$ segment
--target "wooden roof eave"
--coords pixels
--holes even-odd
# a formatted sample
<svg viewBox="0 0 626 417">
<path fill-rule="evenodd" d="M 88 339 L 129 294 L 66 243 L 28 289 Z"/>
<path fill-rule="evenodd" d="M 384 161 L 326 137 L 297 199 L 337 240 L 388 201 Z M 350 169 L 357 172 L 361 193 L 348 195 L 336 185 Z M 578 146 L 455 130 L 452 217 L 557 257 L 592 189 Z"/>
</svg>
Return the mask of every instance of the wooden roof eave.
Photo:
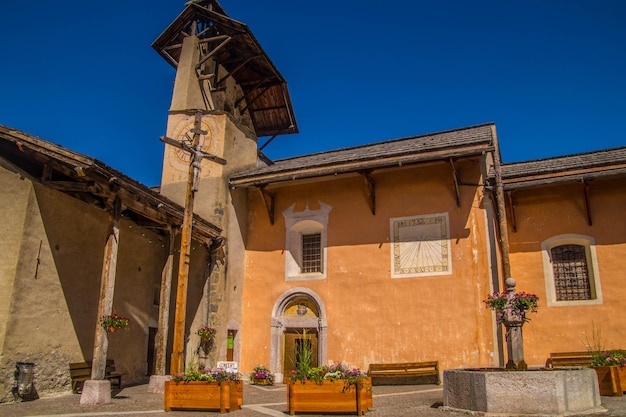
<svg viewBox="0 0 626 417">
<path fill-rule="evenodd" d="M 442 151 L 407 155 L 383 157 L 368 160 L 354 161 L 346 163 L 306 167 L 265 174 L 249 175 L 238 175 L 229 180 L 229 185 L 233 188 L 256 186 L 265 186 L 269 184 L 288 181 L 349 173 L 358 173 L 386 168 L 441 160 L 447 163 L 452 158 L 456 158 L 482 154 L 494 150 L 494 146 L 478 145 L 459 149 L 447 149 Z"/>
<path fill-rule="evenodd" d="M 72 181 L 52 181 L 45 177 L 34 176 L 17 165 L 8 161 L 2 165 L 17 172 L 32 181 L 60 191 L 94 195 L 94 199 L 84 199 L 95 201 L 95 196 L 107 200 L 113 200 L 116 194 L 120 195 L 126 208 L 151 221 L 164 227 L 169 226 L 179 227 L 182 223 L 183 208 L 165 197 L 99 161 L 71 151 L 58 145 L 4 126 L 0 126 L 0 138 L 14 144 L 23 158 L 29 158 L 42 167 L 42 172 L 46 172 L 46 168 L 55 170 Z M 208 244 L 221 235 L 221 229 L 196 215 L 195 214 L 193 238 Z"/>
<path fill-rule="evenodd" d="M 599 167 L 594 169 L 584 170 L 578 170 L 574 173 L 562 172 L 556 172 L 551 174 L 513 178 L 503 178 L 503 186 L 505 190 L 514 190 L 526 188 L 534 188 L 552 185 L 572 183 L 578 183 L 595 179 L 622 176 L 626 176 L 626 167 L 619 167 L 615 168 L 607 167 Z"/>
</svg>

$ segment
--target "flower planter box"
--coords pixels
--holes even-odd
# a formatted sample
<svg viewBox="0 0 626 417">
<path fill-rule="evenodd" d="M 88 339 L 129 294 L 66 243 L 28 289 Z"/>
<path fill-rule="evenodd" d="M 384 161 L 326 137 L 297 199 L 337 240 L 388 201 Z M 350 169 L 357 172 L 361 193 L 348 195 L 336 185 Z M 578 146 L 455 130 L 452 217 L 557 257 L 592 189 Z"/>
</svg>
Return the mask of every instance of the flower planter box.
<svg viewBox="0 0 626 417">
<path fill-rule="evenodd" d="M 611 396 L 623 396 L 623 392 L 626 391 L 626 367 L 614 366 L 600 366 L 592 368 L 596 371 L 600 391 L 600 395 Z"/>
<path fill-rule="evenodd" d="M 288 410 L 290 415 L 297 413 L 323 413 L 327 412 L 338 413 L 355 413 L 360 416 L 364 414 L 368 409 L 372 407 L 372 400 L 371 379 L 367 378 L 357 384 L 348 385 L 347 380 L 337 380 L 333 381 L 327 380 L 320 383 L 312 381 L 303 382 L 299 381 L 293 382 L 288 380 L 287 389 L 287 394 Z"/>
<path fill-rule="evenodd" d="M 200 381 L 182 382 L 166 381 L 164 389 L 164 407 L 165 411 L 171 411 L 172 409 L 187 410 L 218 410 L 222 413 L 241 409 L 243 394 L 243 386 L 241 381 L 219 382 L 208 382 Z"/>
</svg>

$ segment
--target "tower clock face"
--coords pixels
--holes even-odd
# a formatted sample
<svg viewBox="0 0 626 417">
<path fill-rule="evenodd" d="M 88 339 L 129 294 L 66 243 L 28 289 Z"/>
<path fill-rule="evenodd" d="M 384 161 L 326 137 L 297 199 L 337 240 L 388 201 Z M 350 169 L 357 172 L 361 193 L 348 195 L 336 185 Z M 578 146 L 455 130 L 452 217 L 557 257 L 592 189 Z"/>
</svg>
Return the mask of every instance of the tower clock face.
<svg viewBox="0 0 626 417">
<path fill-rule="evenodd" d="M 174 136 L 175 139 L 188 145 L 191 147 L 193 143 L 194 133 L 193 134 L 194 122 L 193 120 L 191 121 L 186 121 L 177 126 Z M 213 136 L 210 126 L 204 121 L 202 121 L 200 129 L 208 133 L 205 135 L 200 135 L 198 143 L 200 146 L 200 150 L 206 152 L 211 144 Z M 183 149 L 172 147 L 171 148 L 178 163 L 188 166 L 191 159 L 191 154 Z"/>
<path fill-rule="evenodd" d="M 174 178 L 178 181 L 183 179 L 182 175 L 186 174 L 189 170 L 189 164 L 191 160 L 191 153 L 175 146 L 167 146 L 168 163 L 171 168 L 178 173 Z M 189 117 L 179 122 L 174 128 L 171 137 L 177 141 L 182 142 L 191 147 L 193 143 L 193 139 L 194 117 Z M 209 153 L 215 153 L 218 149 L 214 149 L 217 145 L 214 140 L 214 129 L 204 118 L 200 125 L 200 129 L 207 133 L 198 137 L 198 143 L 202 152 Z M 203 169 L 203 176 L 209 175 L 209 171 L 205 166 Z"/>
</svg>

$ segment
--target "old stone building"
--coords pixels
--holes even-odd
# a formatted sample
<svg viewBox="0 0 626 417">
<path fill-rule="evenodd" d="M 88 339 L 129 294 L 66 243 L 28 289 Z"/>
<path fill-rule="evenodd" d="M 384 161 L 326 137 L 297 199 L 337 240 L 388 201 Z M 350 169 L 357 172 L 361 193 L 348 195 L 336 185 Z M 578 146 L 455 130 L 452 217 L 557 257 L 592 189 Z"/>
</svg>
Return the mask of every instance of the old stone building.
<svg viewBox="0 0 626 417">
<path fill-rule="evenodd" d="M 132 320 L 128 333 L 108 335 L 108 354 L 133 382 L 169 372 L 174 316 L 163 318 L 164 298 L 174 312 L 178 239 L 176 233 L 182 223 L 189 173 L 195 174 L 194 229 L 184 332 L 186 364 L 235 360 L 243 373 L 262 363 L 280 377 L 291 369 L 304 329 L 313 340 L 316 362 L 345 361 L 365 369 L 370 363 L 438 360 L 442 369 L 502 365 L 505 360 L 503 333 L 483 301 L 492 291 L 501 291 L 506 272 L 517 279 L 518 289 L 539 295 L 539 310 L 524 327 L 526 359 L 529 365 L 542 365 L 551 351 L 583 350 L 593 327 L 601 327 L 608 343 L 617 348 L 626 345 L 623 272 L 626 267 L 626 147 L 518 163 L 501 163 L 496 126 L 490 123 L 274 161 L 260 153 L 260 139 L 299 131 L 285 81 L 246 25 L 230 18 L 215 0 L 192 1 L 152 45 L 177 71 L 165 140 L 162 179 L 158 193 L 92 159 L 6 127 L 0 128 L 0 179 L 3 189 L 0 210 L 8 221 L 2 225 L 0 351 L 4 398 L 10 398 L 11 374 L 17 361 L 35 361 L 37 387 L 41 394 L 68 389 L 67 363 L 92 359 L 98 326 L 98 306 L 105 248 L 114 198 L 121 194 L 122 211 L 113 305 Z M 198 350 L 197 328 L 208 325 L 217 329 L 216 348 L 207 354 Z M 167 276 L 174 277 L 171 293 L 165 284 Z M 196 152 L 195 171 L 189 167 Z"/>
</svg>

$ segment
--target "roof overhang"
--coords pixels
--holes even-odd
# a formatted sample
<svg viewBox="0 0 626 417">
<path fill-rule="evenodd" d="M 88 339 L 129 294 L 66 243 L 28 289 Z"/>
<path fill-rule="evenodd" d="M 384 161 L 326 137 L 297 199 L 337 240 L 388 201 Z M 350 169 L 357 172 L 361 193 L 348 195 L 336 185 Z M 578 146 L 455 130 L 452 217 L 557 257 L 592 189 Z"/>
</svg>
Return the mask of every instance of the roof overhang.
<svg viewBox="0 0 626 417">
<path fill-rule="evenodd" d="M 626 147 L 607 149 L 598 151 L 516 163 L 504 164 L 502 168 L 502 179 L 504 190 L 512 191 L 517 189 L 538 187 L 561 184 L 587 182 L 598 179 L 613 178 L 626 176 Z"/>
<path fill-rule="evenodd" d="M 253 186 L 264 186 L 275 183 L 343 174 L 368 172 L 396 167 L 440 161 L 448 162 L 455 159 L 471 157 L 495 151 L 492 135 L 492 123 L 472 127 L 389 141 L 292 158 L 278 161 L 266 167 L 232 175 L 229 179 L 229 185 L 234 188 Z"/>
<path fill-rule="evenodd" d="M 168 62 L 174 67 L 178 66 L 184 38 L 191 35 L 192 26 L 196 28 L 196 34 L 201 42 L 207 42 L 211 48 L 212 56 L 227 72 L 216 79 L 214 87 L 218 89 L 225 78 L 232 77 L 241 86 L 257 136 L 273 136 L 298 132 L 293 109 L 286 82 L 269 58 L 246 24 L 229 18 L 216 0 L 205 0 L 187 3 L 187 7 L 153 43 L 152 47 Z"/>
<path fill-rule="evenodd" d="M 72 196 L 96 207 L 104 209 L 116 196 L 121 198 L 124 207 L 123 216 L 142 226 L 164 231 L 171 227 L 176 228 L 182 225 L 184 208 L 155 191 L 97 160 L 80 154 L 32 135 L 0 125 L 0 166 L 12 171 L 30 180 Z M 196 240 L 211 245 L 221 234 L 220 228 L 195 215 L 192 236 Z"/>
</svg>

